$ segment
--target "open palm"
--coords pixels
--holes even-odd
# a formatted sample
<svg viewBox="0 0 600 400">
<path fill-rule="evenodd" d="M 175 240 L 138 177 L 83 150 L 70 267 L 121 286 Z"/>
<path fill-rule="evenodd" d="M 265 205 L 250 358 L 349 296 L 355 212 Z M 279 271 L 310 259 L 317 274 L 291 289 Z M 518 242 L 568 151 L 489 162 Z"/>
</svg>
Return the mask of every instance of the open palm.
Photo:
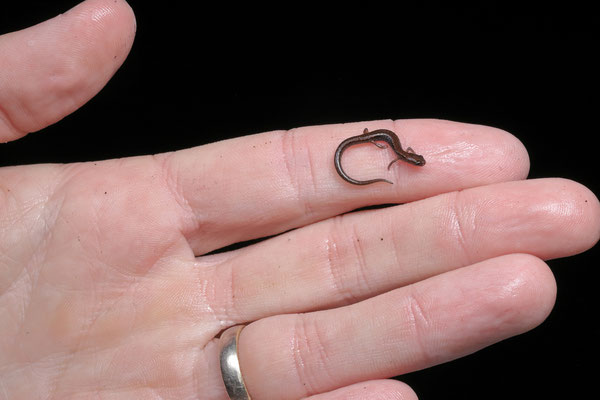
<svg viewBox="0 0 600 400">
<path fill-rule="evenodd" d="M 162 155 L 68 165 L 19 166 L 0 169 L 0 399 L 227 399 L 218 364 L 217 343 L 220 332 L 233 325 L 248 324 L 240 338 L 240 362 L 249 391 L 255 399 L 414 398 L 410 387 L 386 378 L 451 360 L 532 328 L 544 320 L 554 304 L 555 282 L 543 259 L 562 257 L 586 250 L 599 239 L 600 209 L 597 199 L 586 187 L 563 179 L 526 180 L 529 157 L 520 142 L 505 132 L 488 127 L 433 120 L 406 120 L 309 127 L 285 132 L 270 132 Z M 127 56 L 135 31 L 134 15 L 123 1 L 88 0 L 64 15 L 34 27 L 0 37 L 0 141 L 15 139 L 59 120 L 89 99 L 102 87 Z M 366 129 L 391 129 L 428 160 L 422 169 L 399 164 L 386 171 L 391 154 L 374 146 L 357 146 L 343 156 L 349 175 L 367 179 L 386 173 L 394 183 L 357 187 L 344 182 L 333 169 L 333 152 L 341 141 Z M 237 251 L 205 255 L 230 243 L 288 232 Z M 360 207 L 386 203 L 405 203 L 401 206 L 343 214 Z"/>
</svg>

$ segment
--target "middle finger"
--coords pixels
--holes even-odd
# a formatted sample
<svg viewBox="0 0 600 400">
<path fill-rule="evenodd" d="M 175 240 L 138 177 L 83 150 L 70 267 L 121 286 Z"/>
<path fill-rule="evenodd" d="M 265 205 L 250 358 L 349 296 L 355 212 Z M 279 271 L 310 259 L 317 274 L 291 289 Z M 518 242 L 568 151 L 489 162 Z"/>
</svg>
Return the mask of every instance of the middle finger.
<svg viewBox="0 0 600 400">
<path fill-rule="evenodd" d="M 416 202 L 384 209 L 351 213 L 302 228 L 226 255 L 226 260 L 200 271 L 209 274 L 207 281 L 219 286 L 206 292 L 214 294 L 208 299 L 213 310 L 220 310 L 220 320 L 243 323 L 278 314 L 304 312 L 350 304 L 432 276 L 501 255 L 522 252 L 546 259 L 571 255 L 591 247 L 597 239 L 596 227 L 600 218 L 598 200 L 587 188 L 575 182 L 562 179 L 541 179 L 490 185 L 442 195 Z"/>
</svg>

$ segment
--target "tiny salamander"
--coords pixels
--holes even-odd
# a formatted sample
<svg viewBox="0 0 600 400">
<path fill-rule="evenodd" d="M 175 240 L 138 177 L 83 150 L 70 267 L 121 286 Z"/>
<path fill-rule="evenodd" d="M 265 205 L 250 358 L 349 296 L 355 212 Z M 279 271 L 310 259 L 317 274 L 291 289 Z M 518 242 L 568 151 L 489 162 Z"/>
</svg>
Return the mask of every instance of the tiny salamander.
<svg viewBox="0 0 600 400">
<path fill-rule="evenodd" d="M 344 151 L 351 146 L 358 144 L 370 142 L 380 148 L 386 148 L 387 146 L 383 144 L 377 143 L 377 141 L 382 141 L 387 143 L 392 149 L 398 157 L 389 163 L 388 169 L 397 161 L 401 160 L 417 166 L 424 166 L 426 162 L 423 156 L 417 154 L 409 147 L 404 151 L 398 137 L 393 131 L 385 129 L 378 129 L 370 132 L 365 127 L 363 134 L 348 138 L 341 142 L 336 151 L 334 158 L 334 163 L 337 173 L 347 182 L 357 185 L 365 185 L 379 182 L 394 183 L 386 179 L 356 180 L 348 176 L 344 171 L 341 165 L 341 158 Z"/>
</svg>

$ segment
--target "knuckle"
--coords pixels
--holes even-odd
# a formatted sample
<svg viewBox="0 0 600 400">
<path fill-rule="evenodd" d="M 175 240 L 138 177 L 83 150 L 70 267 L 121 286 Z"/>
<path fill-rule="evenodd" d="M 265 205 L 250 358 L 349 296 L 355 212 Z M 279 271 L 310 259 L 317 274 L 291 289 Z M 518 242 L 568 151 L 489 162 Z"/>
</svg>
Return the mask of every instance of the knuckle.
<svg viewBox="0 0 600 400">
<path fill-rule="evenodd" d="M 473 209 L 468 200 L 466 201 L 464 192 L 458 191 L 450 198 L 448 206 L 449 220 L 447 225 L 449 232 L 445 236 L 449 238 L 453 241 L 452 247 L 456 249 L 461 253 L 463 260 L 463 265 L 468 265 L 473 260 L 471 247 L 472 243 L 472 238 L 477 225 L 476 220 L 477 211 Z"/>
<path fill-rule="evenodd" d="M 307 188 L 311 188 L 316 192 L 318 179 L 316 175 L 310 144 L 306 142 L 306 136 L 296 129 L 284 131 L 279 131 L 278 133 L 282 149 L 283 165 L 287 174 L 290 187 L 297 204 L 296 210 L 301 210 L 302 215 L 310 215 L 313 213 L 312 204 L 307 200 L 314 197 L 306 194 Z"/>
<path fill-rule="evenodd" d="M 365 293 L 369 293 L 370 287 L 368 278 L 367 263 L 365 256 L 365 251 L 359 235 L 354 226 L 348 226 L 344 217 L 341 216 L 334 218 L 332 227 L 328 235 L 327 243 L 328 243 L 325 263 L 326 273 L 329 277 L 334 292 L 336 297 L 341 304 L 351 304 L 363 299 Z"/>
<path fill-rule="evenodd" d="M 411 286 L 406 296 L 404 310 L 406 323 L 408 326 L 408 334 L 411 336 L 410 341 L 415 345 L 411 347 L 415 353 L 415 358 L 423 360 L 428 364 L 435 359 L 433 351 L 427 342 L 427 338 L 432 328 L 433 323 L 426 305 L 426 301 L 420 293 Z"/>
<path fill-rule="evenodd" d="M 204 297 L 204 305 L 203 309 L 208 312 L 223 326 L 244 321 L 239 302 L 241 297 L 240 292 L 239 280 L 236 273 L 236 269 L 230 263 L 226 263 L 217 266 L 214 270 L 214 279 L 206 278 L 202 275 L 200 279 L 200 292 Z"/>
<path fill-rule="evenodd" d="M 330 356 L 327 350 L 328 348 L 325 338 L 326 336 L 321 325 L 320 325 L 313 319 L 302 314 L 297 316 L 294 326 L 293 337 L 293 359 L 295 371 L 300 384 L 304 389 L 306 395 L 314 394 L 318 386 L 318 381 L 331 378 L 327 368 L 330 364 Z"/>
</svg>

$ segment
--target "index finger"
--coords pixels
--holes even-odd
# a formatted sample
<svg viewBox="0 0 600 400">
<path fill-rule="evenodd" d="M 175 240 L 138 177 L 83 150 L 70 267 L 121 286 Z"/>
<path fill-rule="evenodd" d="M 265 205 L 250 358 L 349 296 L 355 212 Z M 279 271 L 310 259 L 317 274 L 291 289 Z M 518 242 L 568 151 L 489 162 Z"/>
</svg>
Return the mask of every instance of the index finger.
<svg viewBox="0 0 600 400">
<path fill-rule="evenodd" d="M 365 122 L 307 127 L 286 131 L 275 131 L 228 140 L 170 154 L 163 161 L 168 173 L 196 222 L 196 229 L 187 237 L 197 255 L 237 242 L 272 235 L 369 205 L 408 202 L 451 191 L 488 184 L 526 178 L 530 166 L 526 150 L 518 139 L 504 131 L 492 127 L 439 120 L 385 120 Z M 393 158 L 391 153 L 370 145 L 357 146 L 344 153 L 344 165 L 348 173 L 359 178 L 385 177 L 395 184 L 378 183 L 364 186 L 351 185 L 337 174 L 333 164 L 334 152 L 341 141 L 361 133 L 365 130 L 388 129 L 396 132 L 405 148 L 409 146 L 425 157 L 427 163 L 423 168 L 396 162 L 388 172 L 387 165 Z"/>
</svg>

